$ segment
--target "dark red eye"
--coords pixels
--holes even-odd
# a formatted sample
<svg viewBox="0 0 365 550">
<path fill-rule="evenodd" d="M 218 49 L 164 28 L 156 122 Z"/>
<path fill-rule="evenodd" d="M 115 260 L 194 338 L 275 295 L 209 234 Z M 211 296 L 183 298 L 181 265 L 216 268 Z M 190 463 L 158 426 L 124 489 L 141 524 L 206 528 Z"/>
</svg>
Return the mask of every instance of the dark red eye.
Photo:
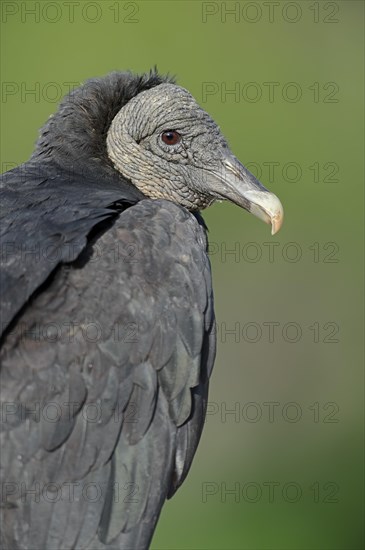
<svg viewBox="0 0 365 550">
<path fill-rule="evenodd" d="M 165 144 L 170 145 L 175 145 L 180 142 L 181 138 L 181 136 L 177 131 L 170 130 L 166 131 L 165 131 L 161 134 L 162 140 Z"/>
</svg>

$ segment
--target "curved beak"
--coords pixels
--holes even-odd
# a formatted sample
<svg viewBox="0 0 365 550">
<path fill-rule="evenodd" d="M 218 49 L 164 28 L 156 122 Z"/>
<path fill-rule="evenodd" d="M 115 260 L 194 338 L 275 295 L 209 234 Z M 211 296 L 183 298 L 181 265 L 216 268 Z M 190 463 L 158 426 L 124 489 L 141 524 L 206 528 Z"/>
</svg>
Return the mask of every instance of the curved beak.
<svg viewBox="0 0 365 550">
<path fill-rule="evenodd" d="M 220 173 L 213 170 L 215 184 L 211 182 L 211 192 L 218 198 L 230 201 L 245 209 L 265 222 L 272 225 L 272 235 L 278 232 L 283 222 L 283 208 L 281 203 L 277 196 L 267 190 L 255 177 L 252 173 L 248 170 L 232 155 L 228 155 L 223 158 L 221 165 L 222 169 Z"/>
</svg>

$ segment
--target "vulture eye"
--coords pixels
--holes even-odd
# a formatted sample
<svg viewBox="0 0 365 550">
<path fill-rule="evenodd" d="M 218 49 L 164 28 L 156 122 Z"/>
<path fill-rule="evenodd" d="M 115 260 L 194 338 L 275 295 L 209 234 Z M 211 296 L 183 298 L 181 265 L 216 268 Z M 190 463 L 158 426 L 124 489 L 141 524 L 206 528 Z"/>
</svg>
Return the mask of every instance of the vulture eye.
<svg viewBox="0 0 365 550">
<path fill-rule="evenodd" d="M 181 135 L 176 131 L 172 130 L 167 130 L 169 131 L 164 131 L 161 135 L 162 140 L 165 144 L 170 145 L 175 145 L 180 142 L 181 138 Z"/>
</svg>

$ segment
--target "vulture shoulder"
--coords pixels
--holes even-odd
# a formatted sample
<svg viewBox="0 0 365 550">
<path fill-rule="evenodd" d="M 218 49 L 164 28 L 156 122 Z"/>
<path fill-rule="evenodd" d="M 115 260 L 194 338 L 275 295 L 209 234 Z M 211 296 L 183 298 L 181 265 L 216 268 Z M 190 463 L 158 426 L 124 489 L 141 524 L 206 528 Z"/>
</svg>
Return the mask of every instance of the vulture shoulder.
<svg viewBox="0 0 365 550">
<path fill-rule="evenodd" d="M 142 193 L 114 171 L 92 173 L 80 173 L 78 166 L 61 168 L 53 162 L 43 163 L 29 161 L 0 176 L 0 222 L 1 268 L 0 275 L 1 335 L 36 290 L 41 286 L 60 263 L 73 262 L 86 246 L 89 233 L 102 223 L 114 217 L 117 212 L 143 198 Z"/>
</svg>

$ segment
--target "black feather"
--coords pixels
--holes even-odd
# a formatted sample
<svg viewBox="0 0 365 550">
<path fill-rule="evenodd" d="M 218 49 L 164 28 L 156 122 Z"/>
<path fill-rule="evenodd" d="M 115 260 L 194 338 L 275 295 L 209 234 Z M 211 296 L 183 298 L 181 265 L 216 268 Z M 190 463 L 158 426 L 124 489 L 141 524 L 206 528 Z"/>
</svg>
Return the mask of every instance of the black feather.
<svg viewBox="0 0 365 550">
<path fill-rule="evenodd" d="M 118 72 L 89 82 L 69 95 L 45 125 L 29 162 L 1 176 L 1 240 L 2 254 L 1 287 L 2 326 L 1 369 L 1 402 L 14 404 L 1 428 L 1 480 L 17 488 L 1 498 L 2 548 L 88 549 L 147 548 L 166 497 L 171 496 L 186 476 L 198 444 L 204 420 L 209 378 L 214 360 L 215 344 L 211 278 L 203 220 L 179 206 L 164 200 L 148 200 L 115 170 L 106 154 L 105 135 L 116 112 L 137 93 L 172 79 L 153 73 L 141 76 Z M 43 413 L 51 404 L 60 415 L 54 423 Z M 63 498 L 45 499 L 44 487 L 52 487 Z M 94 501 L 86 497 L 85 490 L 92 486 L 101 492 Z M 87 338 L 87 327 L 92 325 L 99 330 L 97 339 Z M 139 254 L 131 259 L 124 252 L 132 242 Z M 24 498 L 22 489 L 33 491 Z"/>
</svg>

